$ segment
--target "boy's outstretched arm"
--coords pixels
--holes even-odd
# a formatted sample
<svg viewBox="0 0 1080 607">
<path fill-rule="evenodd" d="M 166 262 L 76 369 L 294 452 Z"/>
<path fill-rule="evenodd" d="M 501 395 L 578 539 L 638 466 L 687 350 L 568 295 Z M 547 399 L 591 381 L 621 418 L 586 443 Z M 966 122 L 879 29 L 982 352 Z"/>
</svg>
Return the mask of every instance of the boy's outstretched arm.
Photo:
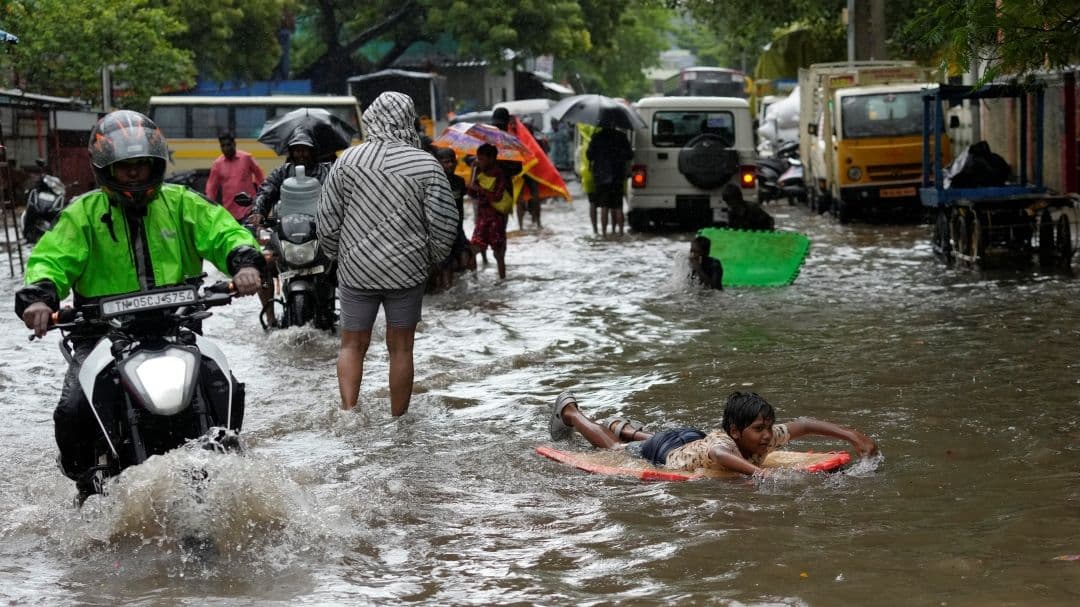
<svg viewBox="0 0 1080 607">
<path fill-rule="evenodd" d="M 807 418 L 803 418 L 786 423 L 791 439 L 796 439 L 802 436 L 815 435 L 831 437 L 846 440 L 854 446 L 860 456 L 868 456 L 877 454 L 878 448 L 873 440 L 859 431 L 837 425 L 830 422 Z"/>
<path fill-rule="evenodd" d="M 736 472 L 748 475 L 754 475 L 762 472 L 762 469 L 745 459 L 718 447 L 712 447 L 709 452 L 709 458 L 713 468 L 730 470 Z"/>
</svg>

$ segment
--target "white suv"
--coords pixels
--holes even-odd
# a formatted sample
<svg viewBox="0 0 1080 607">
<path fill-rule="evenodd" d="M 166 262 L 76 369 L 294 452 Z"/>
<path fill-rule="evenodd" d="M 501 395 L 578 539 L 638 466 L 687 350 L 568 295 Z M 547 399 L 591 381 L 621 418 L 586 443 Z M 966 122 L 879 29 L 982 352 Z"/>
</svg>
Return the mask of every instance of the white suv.
<svg viewBox="0 0 1080 607">
<path fill-rule="evenodd" d="M 648 97 L 639 101 L 635 107 L 647 125 L 635 131 L 633 137 L 634 157 L 629 190 L 627 219 L 632 229 L 640 231 L 652 225 L 659 227 L 670 224 L 693 229 L 727 221 L 727 206 L 721 199 L 721 191 L 729 182 L 739 187 L 744 199 L 754 203 L 757 198 L 753 122 L 748 103 L 745 99 L 722 97 Z"/>
</svg>

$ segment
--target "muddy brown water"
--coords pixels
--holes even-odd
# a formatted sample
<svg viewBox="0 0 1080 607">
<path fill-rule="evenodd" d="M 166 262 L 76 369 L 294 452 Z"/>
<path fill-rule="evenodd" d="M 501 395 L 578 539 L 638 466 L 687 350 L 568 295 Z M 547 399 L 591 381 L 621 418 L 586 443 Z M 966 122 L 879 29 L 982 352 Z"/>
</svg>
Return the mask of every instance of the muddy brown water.
<svg viewBox="0 0 1080 607">
<path fill-rule="evenodd" d="M 338 412 L 334 338 L 303 328 L 262 336 L 249 298 L 219 311 L 205 326 L 248 385 L 247 458 L 176 452 L 126 473 L 106 498 L 92 498 L 81 512 L 68 506 L 74 488 L 55 470 L 51 418 L 64 368 L 54 336 L 33 344 L 12 313 L 0 317 L 0 382 L 6 419 L 0 428 L 0 595 L 11 604 L 248 605 L 529 605 L 1072 605 L 1080 601 L 1080 563 L 1052 559 L 1080 552 L 1080 283 L 1066 275 L 1035 270 L 985 273 L 945 269 L 933 259 L 924 226 L 841 226 L 796 207 L 772 206 L 779 227 L 808 233 L 814 244 L 799 278 L 791 288 L 702 292 L 684 284 L 688 233 L 592 237 L 584 203 L 548 205 L 543 227 L 511 234 L 508 281 L 497 281 L 493 265 L 427 300 L 416 346 L 416 393 L 407 418 L 390 419 L 381 328 L 368 359 L 360 413 Z M 585 409 L 599 417 L 630 416 L 657 428 L 683 423 L 711 426 L 732 389 L 758 390 L 776 406 L 781 419 L 809 415 L 857 427 L 877 440 L 884 455 L 832 475 L 784 475 L 770 480 L 649 483 L 583 474 L 535 456 L 532 448 L 548 441 L 545 419 L 550 401 L 563 389 L 574 389 Z M 196 465 L 211 472 L 212 483 L 196 497 L 182 473 Z M 808 439 L 795 444 L 817 450 L 844 447 L 834 442 Z M 10 302 L 16 281 L 4 279 L 0 295 Z"/>
</svg>

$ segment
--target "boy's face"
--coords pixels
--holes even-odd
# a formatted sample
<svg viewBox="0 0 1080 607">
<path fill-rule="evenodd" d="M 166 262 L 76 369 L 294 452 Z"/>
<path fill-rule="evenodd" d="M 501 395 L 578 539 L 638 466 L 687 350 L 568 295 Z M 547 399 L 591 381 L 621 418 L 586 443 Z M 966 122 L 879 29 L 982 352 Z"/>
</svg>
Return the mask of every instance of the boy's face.
<svg viewBox="0 0 1080 607">
<path fill-rule="evenodd" d="M 443 168 L 446 173 L 449 174 L 454 172 L 456 165 L 456 160 L 445 157 L 440 157 L 438 160 L 440 164 Z"/>
<path fill-rule="evenodd" d="M 767 452 L 768 445 L 772 441 L 774 420 L 767 420 L 760 414 L 750 425 L 741 430 L 732 428 L 730 435 L 744 456 L 763 455 Z"/>
<path fill-rule="evenodd" d="M 484 154 L 478 154 L 476 157 L 476 161 L 477 165 L 480 170 L 486 170 L 491 167 L 495 164 L 495 157 Z"/>
</svg>

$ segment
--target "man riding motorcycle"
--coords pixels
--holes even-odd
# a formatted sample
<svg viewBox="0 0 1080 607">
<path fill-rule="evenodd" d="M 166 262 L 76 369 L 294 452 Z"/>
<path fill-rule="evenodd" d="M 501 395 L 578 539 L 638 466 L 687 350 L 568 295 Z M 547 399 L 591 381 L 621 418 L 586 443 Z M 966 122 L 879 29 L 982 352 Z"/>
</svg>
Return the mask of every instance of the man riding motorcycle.
<svg viewBox="0 0 1080 607">
<path fill-rule="evenodd" d="M 241 296 L 256 293 L 262 282 L 263 259 L 256 239 L 221 206 L 215 205 L 183 186 L 163 183 L 169 149 L 161 132 L 147 116 L 123 109 L 102 117 L 92 130 L 88 148 L 98 188 L 80 197 L 62 212 L 55 226 L 41 238 L 26 262 L 25 286 L 15 293 L 15 311 L 38 338 L 48 331 L 52 314 L 72 291 L 76 307 L 110 296 L 190 282 L 202 276 L 204 258 L 232 276 L 234 287 Z M 101 335 L 73 335 L 74 356 L 68 370 L 53 419 L 62 473 L 79 483 L 92 465 L 96 427 L 90 406 L 77 382 L 79 368 Z"/>
</svg>

